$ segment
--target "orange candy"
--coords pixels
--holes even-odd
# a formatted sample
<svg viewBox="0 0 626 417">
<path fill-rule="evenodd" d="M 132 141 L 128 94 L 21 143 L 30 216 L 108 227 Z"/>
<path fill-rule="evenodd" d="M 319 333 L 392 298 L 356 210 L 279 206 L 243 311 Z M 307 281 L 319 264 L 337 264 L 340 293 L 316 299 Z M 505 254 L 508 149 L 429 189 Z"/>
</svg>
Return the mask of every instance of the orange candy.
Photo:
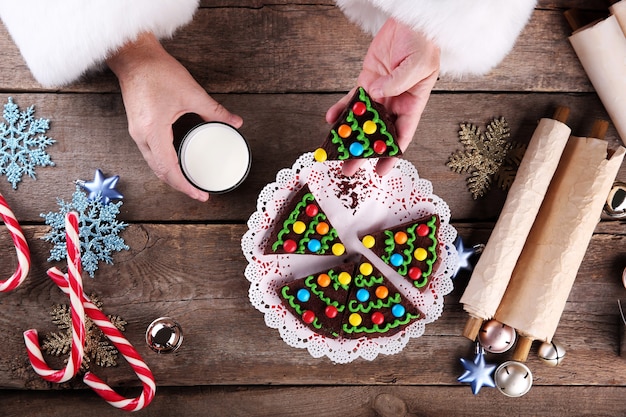
<svg viewBox="0 0 626 417">
<path fill-rule="evenodd" d="M 327 287 L 330 285 L 331 281 L 331 279 L 329 275 L 323 273 L 318 276 L 317 281 L 318 285 L 319 285 L 322 287 Z"/>
<path fill-rule="evenodd" d="M 377 287 L 375 291 L 376 296 L 380 299 L 384 299 L 388 296 L 389 292 L 387 287 L 383 285 Z"/>
<path fill-rule="evenodd" d="M 398 244 L 403 244 L 407 242 L 408 238 L 407 234 L 404 232 L 400 231 L 400 232 L 395 233 L 394 238 L 395 243 Z"/>
<path fill-rule="evenodd" d="M 349 137 L 352 132 L 352 129 L 347 124 L 343 124 L 338 127 L 337 132 L 340 137 L 345 138 Z"/>
<path fill-rule="evenodd" d="M 316 225 L 316 232 L 321 235 L 326 235 L 329 231 L 329 227 L 328 223 L 324 222 L 321 222 Z"/>
</svg>

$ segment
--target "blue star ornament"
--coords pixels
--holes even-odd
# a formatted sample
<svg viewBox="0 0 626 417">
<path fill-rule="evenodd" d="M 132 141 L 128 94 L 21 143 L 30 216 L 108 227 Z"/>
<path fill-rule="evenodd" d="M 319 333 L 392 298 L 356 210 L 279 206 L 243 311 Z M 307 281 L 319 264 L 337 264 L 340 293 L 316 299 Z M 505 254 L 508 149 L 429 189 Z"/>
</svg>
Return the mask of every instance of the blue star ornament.
<svg viewBox="0 0 626 417">
<path fill-rule="evenodd" d="M 497 365 L 485 364 L 484 352 L 481 348 L 472 362 L 462 357 L 460 360 L 465 369 L 465 373 L 458 378 L 458 381 L 464 383 L 470 383 L 474 395 L 477 395 L 483 386 L 495 387 L 495 383 L 492 375 Z"/>
<path fill-rule="evenodd" d="M 479 252 L 475 247 L 465 248 L 462 238 L 458 235 L 454 242 L 458 255 L 458 264 L 453 276 L 454 279 L 459 274 L 461 270 L 465 270 L 470 272 L 473 271 L 474 264 L 471 260 L 473 256 Z"/>
<path fill-rule="evenodd" d="M 119 179 L 118 175 L 111 177 L 105 178 L 101 170 L 97 169 L 94 176 L 94 180 L 90 182 L 80 181 L 76 182 L 89 193 L 88 198 L 94 201 L 100 201 L 104 204 L 108 204 L 113 199 L 122 199 L 123 195 L 115 188 Z"/>
</svg>

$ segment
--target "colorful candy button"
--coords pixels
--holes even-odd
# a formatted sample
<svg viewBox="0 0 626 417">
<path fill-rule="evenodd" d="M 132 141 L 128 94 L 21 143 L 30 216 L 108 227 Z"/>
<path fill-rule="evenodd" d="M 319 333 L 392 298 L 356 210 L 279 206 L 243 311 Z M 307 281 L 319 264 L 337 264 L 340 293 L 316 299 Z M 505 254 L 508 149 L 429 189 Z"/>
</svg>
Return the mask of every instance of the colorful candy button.
<svg viewBox="0 0 626 417">
<path fill-rule="evenodd" d="M 339 243 L 334 243 L 331 249 L 334 256 L 340 256 L 344 254 L 345 252 L 345 247 L 343 244 Z"/>
<path fill-rule="evenodd" d="M 380 155 L 384 154 L 387 149 L 387 146 L 385 142 L 381 140 L 377 140 L 373 143 L 372 147 L 375 153 L 379 155 Z"/>
<path fill-rule="evenodd" d="M 310 217 L 314 217 L 319 213 L 319 209 L 317 205 L 315 204 L 308 204 L 305 209 L 305 211 L 306 215 Z"/>
<path fill-rule="evenodd" d="M 376 296 L 380 299 L 384 299 L 388 297 L 389 291 L 387 287 L 383 285 L 377 287 L 375 291 Z"/>
<path fill-rule="evenodd" d="M 292 228 L 293 232 L 297 234 L 301 234 L 305 232 L 306 230 L 306 225 L 304 222 L 300 221 L 296 221 L 293 225 Z"/>
<path fill-rule="evenodd" d="M 382 313 L 378 312 L 374 312 L 371 316 L 371 319 L 372 323 L 379 326 L 384 323 L 384 316 Z"/>
<path fill-rule="evenodd" d="M 328 156 L 327 157 L 327 152 L 323 149 L 321 148 L 319 148 L 314 151 L 314 159 L 318 162 L 323 162 L 327 160 Z"/>
<path fill-rule="evenodd" d="M 425 224 L 420 224 L 417 228 L 417 232 L 418 236 L 424 237 L 428 235 L 430 231 L 430 228 Z"/>
<path fill-rule="evenodd" d="M 344 138 L 348 138 L 352 132 L 352 130 L 350 126 L 346 124 L 343 124 L 338 127 L 337 132 L 340 137 L 346 139 Z"/>
<path fill-rule="evenodd" d="M 349 323 L 353 326 L 359 326 L 362 322 L 362 317 L 357 313 L 352 313 L 349 317 Z"/>
<path fill-rule="evenodd" d="M 371 264 L 367 262 L 363 262 L 359 267 L 359 271 L 363 276 L 367 276 L 371 275 L 373 271 L 373 267 Z"/>
<path fill-rule="evenodd" d="M 353 113 L 357 116 L 361 116 L 366 113 L 367 108 L 365 104 L 365 103 L 359 101 L 359 102 L 354 103 L 352 109 Z"/>
<path fill-rule="evenodd" d="M 283 244 L 283 248 L 285 252 L 289 253 L 293 253 L 296 251 L 297 247 L 297 245 L 295 241 L 291 239 L 287 239 Z"/>
<path fill-rule="evenodd" d="M 307 244 L 307 246 L 308 250 L 314 253 L 315 253 L 319 252 L 321 248 L 321 244 L 319 240 L 315 239 L 311 239 Z"/>
<path fill-rule="evenodd" d="M 338 280 L 340 284 L 346 286 L 350 284 L 352 280 L 352 279 L 351 275 L 347 272 L 343 271 L 345 272 L 341 272 L 338 277 Z"/>
<path fill-rule="evenodd" d="M 330 305 L 325 308 L 325 314 L 328 318 L 332 318 L 330 319 L 337 317 L 338 313 L 337 307 Z"/>
<path fill-rule="evenodd" d="M 329 232 L 330 228 L 328 223 L 324 222 L 321 222 L 316 225 L 316 232 L 321 235 L 325 235 Z"/>
<path fill-rule="evenodd" d="M 315 319 L 315 313 L 309 310 L 305 310 L 302 314 L 302 321 L 308 324 L 312 323 Z"/>
<path fill-rule="evenodd" d="M 368 120 L 363 123 L 363 132 L 369 135 L 375 133 L 377 129 L 377 127 L 376 123 L 370 120 Z"/>
<path fill-rule="evenodd" d="M 309 290 L 302 288 L 297 291 L 297 299 L 301 302 L 305 303 L 305 302 L 309 301 L 311 295 Z"/>
<path fill-rule="evenodd" d="M 362 242 L 363 246 L 369 249 L 373 247 L 375 244 L 375 239 L 374 237 L 370 235 L 367 235 L 362 238 Z"/>
<path fill-rule="evenodd" d="M 369 300 L 370 296 L 368 289 L 362 288 L 358 290 L 357 289 L 356 296 L 357 300 L 361 302 L 365 302 Z"/>
<path fill-rule="evenodd" d="M 400 231 L 396 233 L 395 232 L 394 239 L 395 243 L 398 244 L 404 244 L 407 242 L 408 238 L 407 234 L 404 232 Z"/>
<path fill-rule="evenodd" d="M 364 153 L 364 148 L 362 144 L 358 142 L 354 142 L 349 146 L 349 150 L 350 154 L 356 157 L 360 156 Z"/>
<path fill-rule="evenodd" d="M 428 253 L 426 250 L 426 249 L 419 247 L 421 248 L 417 248 L 414 252 L 414 255 L 415 259 L 419 261 L 423 261 L 427 258 L 428 254 Z"/>
<path fill-rule="evenodd" d="M 406 311 L 404 307 L 405 306 L 399 305 L 401 304 L 397 304 L 393 306 L 391 311 L 394 316 L 399 318 L 404 316 Z"/>
<path fill-rule="evenodd" d="M 391 255 L 390 260 L 390 264 L 396 267 L 398 267 L 402 265 L 404 261 L 404 259 L 402 255 L 398 253 L 394 253 L 396 254 Z"/>
<path fill-rule="evenodd" d="M 317 278 L 317 284 L 324 288 L 329 286 L 331 282 L 331 279 L 329 275 L 324 273 L 321 273 Z"/>
<path fill-rule="evenodd" d="M 422 272 L 420 268 L 416 267 L 411 267 L 408 272 L 408 276 L 413 280 L 417 280 L 421 278 L 422 274 Z"/>
</svg>

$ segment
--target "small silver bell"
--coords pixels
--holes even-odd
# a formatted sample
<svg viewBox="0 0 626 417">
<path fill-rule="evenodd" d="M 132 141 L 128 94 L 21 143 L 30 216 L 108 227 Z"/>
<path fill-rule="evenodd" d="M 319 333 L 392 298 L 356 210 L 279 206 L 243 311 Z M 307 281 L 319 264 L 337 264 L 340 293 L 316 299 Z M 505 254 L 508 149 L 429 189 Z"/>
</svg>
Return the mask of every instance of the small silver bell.
<svg viewBox="0 0 626 417">
<path fill-rule="evenodd" d="M 496 370 L 494 374 L 494 379 L 497 389 L 505 395 L 511 397 L 518 397 L 522 396 L 528 392 L 532 385 L 533 379 L 531 371 L 525 364 L 515 361 L 507 361 L 500 365 Z"/>
<path fill-rule="evenodd" d="M 485 322 L 482 326 L 478 334 L 478 340 L 481 345 L 487 352 L 494 353 L 502 353 L 507 351 L 514 345 L 516 338 L 516 333 L 515 329 L 496 320 L 491 319 Z"/>
<path fill-rule="evenodd" d="M 146 342 L 151 349 L 158 353 L 171 353 L 177 350 L 181 346 L 183 339 L 183 334 L 182 327 L 174 320 L 168 317 L 162 317 L 153 321 L 148 327 L 146 333 Z"/>
<path fill-rule="evenodd" d="M 560 364 L 564 358 L 566 353 L 565 349 L 561 345 L 556 342 L 552 341 L 553 342 L 545 342 L 540 345 L 538 352 L 539 359 L 548 365 L 552 366 L 556 366 Z"/>
<path fill-rule="evenodd" d="M 613 218 L 626 218 L 626 183 L 616 181 L 610 191 L 606 201 L 603 209 L 604 213 Z"/>
</svg>

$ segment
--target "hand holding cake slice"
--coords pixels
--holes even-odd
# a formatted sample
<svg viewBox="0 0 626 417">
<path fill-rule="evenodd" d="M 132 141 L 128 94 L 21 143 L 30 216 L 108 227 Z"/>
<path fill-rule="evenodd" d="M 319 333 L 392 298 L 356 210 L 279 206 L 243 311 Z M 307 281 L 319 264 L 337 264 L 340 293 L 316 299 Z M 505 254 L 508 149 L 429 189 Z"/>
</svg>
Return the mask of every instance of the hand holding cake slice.
<svg viewBox="0 0 626 417">
<path fill-rule="evenodd" d="M 395 126 L 390 116 L 384 106 L 372 100 L 362 86 L 358 88 L 345 109 L 334 124 L 325 142 L 313 153 L 316 161 L 359 159 L 383 157 L 400 157 L 402 153 L 397 143 Z"/>
</svg>

